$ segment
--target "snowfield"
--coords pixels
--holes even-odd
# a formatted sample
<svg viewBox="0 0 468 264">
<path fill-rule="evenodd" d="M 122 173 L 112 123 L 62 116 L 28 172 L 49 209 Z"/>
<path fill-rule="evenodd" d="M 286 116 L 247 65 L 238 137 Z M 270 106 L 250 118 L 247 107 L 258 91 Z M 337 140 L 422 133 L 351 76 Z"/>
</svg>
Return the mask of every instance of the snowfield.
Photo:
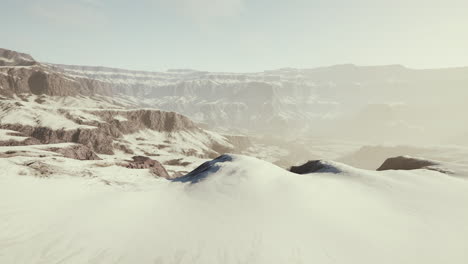
<svg viewBox="0 0 468 264">
<path fill-rule="evenodd" d="M 80 161 L 56 157 L 64 171 L 52 174 L 47 177 L 34 177 L 30 170 L 22 166 L 30 157 L 0 158 L 0 263 L 255 263 L 444 263 L 468 263 L 468 184 L 465 175 L 447 175 L 439 172 L 424 170 L 379 172 L 354 168 L 340 163 L 330 162 L 334 170 L 302 175 L 294 174 L 267 162 L 241 155 L 230 155 L 225 159 L 215 161 L 203 171 L 202 179 L 196 183 L 171 181 L 152 177 L 144 170 L 132 170 L 115 166 L 92 166 L 98 161 Z M 87 175 L 68 172 L 79 171 L 80 166 L 90 169 Z"/>
</svg>

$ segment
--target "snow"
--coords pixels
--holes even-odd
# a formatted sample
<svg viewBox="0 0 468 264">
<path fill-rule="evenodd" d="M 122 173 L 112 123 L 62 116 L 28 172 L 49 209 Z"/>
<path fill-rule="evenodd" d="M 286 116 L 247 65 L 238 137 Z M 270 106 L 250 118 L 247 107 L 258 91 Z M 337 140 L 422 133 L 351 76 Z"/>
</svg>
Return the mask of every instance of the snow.
<svg viewBox="0 0 468 264">
<path fill-rule="evenodd" d="M 0 61 L 1 60 L 5 62 L 6 62 L 10 63 L 15 61 L 13 59 L 9 59 L 4 57 L 0 57 Z"/>
<path fill-rule="evenodd" d="M 0 172 L 0 263 L 253 263 L 467 263 L 468 211 L 468 182 L 463 179 L 428 170 L 376 172 L 358 169 L 336 163 L 342 172 L 337 174 L 324 173 L 303 175 L 292 174 L 267 162 L 245 156 L 231 155 L 231 161 L 220 162 L 216 171 L 210 171 L 205 179 L 195 184 L 173 182 L 149 177 L 144 170 L 132 170 L 112 165 L 105 167 L 95 166 L 103 161 L 80 161 L 59 158 L 49 161 L 65 170 L 48 178 L 33 178 L 18 158 L 0 159 L 0 166 L 5 169 Z M 88 170 L 88 176 L 76 172 Z"/>
<path fill-rule="evenodd" d="M 22 106 L 15 106 L 10 103 L 5 103 L 1 102 L 0 105 L 0 119 L 2 124 L 20 124 L 24 125 L 37 126 L 48 127 L 54 129 L 60 129 L 89 128 L 95 128 L 93 127 L 80 125 L 75 123 L 59 113 L 57 109 L 53 109 L 46 107 L 41 108 L 39 107 L 31 107 L 31 105 L 21 101 Z"/>
<path fill-rule="evenodd" d="M 48 127 L 54 129 L 69 129 L 84 128 L 91 129 L 96 128 L 93 126 L 77 124 L 70 119 L 71 118 L 87 122 L 103 122 L 100 117 L 89 113 L 88 110 L 93 111 L 99 110 L 103 107 L 110 107 L 107 109 L 123 109 L 131 105 L 127 100 L 107 97 L 102 96 L 86 97 L 79 96 L 75 97 L 64 97 L 40 96 L 30 95 L 22 98 L 8 99 L 10 100 L 0 102 L 0 124 L 20 124 L 24 125 Z M 38 98 L 44 103 L 37 103 Z"/>
<path fill-rule="evenodd" d="M 28 137 L 13 135 L 19 133 L 16 131 L 8 130 L 4 129 L 0 129 L 0 141 L 6 141 L 10 140 L 17 141 L 24 141 Z"/>
<path fill-rule="evenodd" d="M 127 121 L 128 121 L 128 119 L 120 115 L 116 115 L 112 117 L 115 118 L 113 119 L 120 121 L 120 122 Z"/>
</svg>

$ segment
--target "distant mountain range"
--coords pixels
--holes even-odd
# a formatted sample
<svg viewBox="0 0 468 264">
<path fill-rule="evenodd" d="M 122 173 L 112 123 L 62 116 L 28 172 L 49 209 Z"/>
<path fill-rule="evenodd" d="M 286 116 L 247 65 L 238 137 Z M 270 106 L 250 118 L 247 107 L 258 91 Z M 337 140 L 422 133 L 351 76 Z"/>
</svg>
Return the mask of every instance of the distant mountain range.
<svg viewBox="0 0 468 264">
<path fill-rule="evenodd" d="M 350 137 L 358 139 L 369 139 L 366 131 L 372 134 L 376 141 L 383 139 L 399 139 L 404 136 L 411 140 L 418 140 L 422 131 L 431 138 L 443 140 L 452 137 L 445 130 L 458 130 L 454 135 L 459 135 L 465 131 L 458 131 L 461 122 L 467 122 L 466 117 L 456 114 L 467 110 L 465 102 L 468 84 L 468 67 L 458 68 L 418 70 L 406 68 L 400 65 L 378 66 L 357 66 L 349 64 L 311 69 L 286 68 L 255 73 L 220 73 L 183 69 L 160 72 L 136 71 L 103 67 L 61 65 L 36 62 L 28 55 L 1 49 L 2 61 L 9 63 L 0 68 L 0 93 L 9 96 L 16 93 L 25 93 L 56 95 L 83 95 L 100 94 L 126 98 L 143 107 L 153 107 L 186 115 L 198 123 L 204 123 L 218 130 L 243 132 L 288 134 L 292 131 L 299 135 Z M 451 116 L 450 120 L 442 117 L 442 123 L 434 124 L 433 116 Z"/>
</svg>

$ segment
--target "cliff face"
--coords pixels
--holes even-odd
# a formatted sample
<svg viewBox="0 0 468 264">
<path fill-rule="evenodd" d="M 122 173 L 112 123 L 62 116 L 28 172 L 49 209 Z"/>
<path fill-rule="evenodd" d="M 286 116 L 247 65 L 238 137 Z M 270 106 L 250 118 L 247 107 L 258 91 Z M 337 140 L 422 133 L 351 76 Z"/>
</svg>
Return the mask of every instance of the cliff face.
<svg viewBox="0 0 468 264">
<path fill-rule="evenodd" d="M 30 55 L 14 51 L 1 48 L 0 49 L 0 66 L 29 66 L 37 64 L 37 63 Z"/>
<path fill-rule="evenodd" d="M 38 63 L 29 55 L 8 50 L 0 49 L 0 95 L 11 97 L 15 94 L 27 93 L 29 94 L 59 96 L 91 95 L 95 94 L 108 95 L 112 95 L 112 89 L 110 84 L 83 77 L 77 77 L 71 76 L 57 70 L 52 67 Z"/>
<path fill-rule="evenodd" d="M 102 128 L 107 127 L 108 130 L 114 133 L 119 133 L 128 134 L 136 132 L 143 129 L 149 129 L 161 132 L 175 132 L 185 130 L 198 130 L 199 128 L 188 118 L 174 112 L 170 112 L 148 109 L 138 109 L 134 110 L 93 110 L 88 112 L 99 117 L 105 123 L 99 122 L 82 122 L 82 124 L 91 125 L 95 125 Z M 76 122 L 80 122 L 80 120 L 75 120 Z"/>
<path fill-rule="evenodd" d="M 291 130 L 304 136 L 343 138 L 354 140 L 368 140 L 368 134 L 373 134 L 374 141 L 399 141 L 402 137 L 411 142 L 431 142 L 436 138 L 441 140 L 461 133 L 459 124 L 466 123 L 466 118 L 458 113 L 468 111 L 465 101 L 468 82 L 468 68 L 428 69 L 410 69 L 399 65 L 371 66 L 340 65 L 310 69 L 299 69 L 287 68 L 269 71 L 249 73 L 221 73 L 191 70 L 171 70 L 164 72 L 148 72 L 98 67 L 55 65 L 67 74 L 89 78 L 111 84 L 115 92 L 135 97 L 146 106 L 184 114 L 196 122 L 209 124 L 210 126 L 226 128 L 233 133 L 257 132 L 268 135 L 273 131 L 277 134 L 288 136 Z M 391 105 L 389 109 L 381 108 L 369 108 L 369 103 L 382 106 Z M 433 122 L 435 115 L 445 124 Z M 430 132 L 421 137 L 420 128 Z M 440 108 L 440 102 L 446 102 L 448 107 Z M 379 115 L 362 113 L 382 111 Z M 451 135 L 444 134 L 451 130 L 456 131 Z M 449 119 L 445 116 L 455 117 Z"/>
<path fill-rule="evenodd" d="M 117 151 L 122 151 L 128 154 L 155 155 L 161 152 L 182 154 L 184 156 L 194 156 L 202 158 L 213 157 L 221 153 L 233 151 L 234 147 L 228 139 L 218 134 L 201 129 L 187 117 L 173 112 L 168 112 L 151 109 L 114 109 L 84 108 L 69 107 L 68 103 L 55 105 L 50 100 L 62 100 L 55 97 L 39 96 L 33 95 L 0 100 L 0 129 L 4 130 L 5 136 L 17 132 L 17 137 L 22 140 L 0 140 L 0 145 L 18 146 L 34 144 L 52 144 L 68 142 L 79 143 L 100 154 L 113 154 Z M 91 100 L 88 96 L 85 100 Z M 95 104 L 99 105 L 99 101 Z"/>
</svg>

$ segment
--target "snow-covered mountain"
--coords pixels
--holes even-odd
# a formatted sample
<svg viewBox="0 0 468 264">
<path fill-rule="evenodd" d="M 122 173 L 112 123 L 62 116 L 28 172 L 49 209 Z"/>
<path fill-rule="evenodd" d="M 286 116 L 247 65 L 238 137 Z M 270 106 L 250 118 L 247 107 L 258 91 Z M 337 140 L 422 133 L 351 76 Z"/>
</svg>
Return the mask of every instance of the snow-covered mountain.
<svg viewBox="0 0 468 264">
<path fill-rule="evenodd" d="M 408 143 L 418 141 L 426 143 L 433 141 L 445 142 L 467 131 L 463 124 L 467 122 L 466 116 L 457 114 L 468 110 L 464 100 L 467 96 L 468 68 L 457 68 L 422 70 L 409 69 L 399 65 L 379 66 L 369 66 L 341 65 L 311 69 L 299 69 L 287 68 L 254 73 L 233 73 L 211 72 L 183 69 L 160 72 L 136 71 L 102 67 L 61 65 L 40 63 L 25 54 L 2 50 L 3 60 L 14 62 L 0 67 L 0 94 L 8 96 L 20 93 L 27 93 L 63 96 L 90 95 L 96 94 L 124 98 L 141 107 L 148 107 L 177 112 L 187 116 L 198 123 L 204 123 L 217 130 L 262 134 L 291 135 L 290 130 L 299 137 L 310 136 L 322 136 L 355 140 L 369 140 L 375 142 L 390 141 Z M 26 62 L 17 58 L 27 58 Z"/>
<path fill-rule="evenodd" d="M 1 49 L 0 58 L 9 63 L 0 66 L 0 152 L 5 151 L 7 157 L 35 155 L 38 151 L 51 151 L 69 158 L 84 159 L 104 159 L 114 164 L 124 164 L 126 167 L 133 157 L 157 158 L 160 162 L 166 162 L 172 176 L 176 176 L 187 171 L 198 162 L 215 157 L 223 153 L 237 151 L 249 147 L 249 140 L 239 135 L 222 135 L 202 128 L 184 115 L 174 112 L 163 111 L 153 108 L 142 108 L 140 104 L 121 96 L 114 96 L 112 85 L 98 80 L 68 75 L 53 67 L 37 62 L 29 55 Z M 24 146 L 30 146 L 21 151 L 13 150 Z M 147 166 L 149 164 L 141 164 L 135 167 Z M 146 161 L 152 166 L 156 162 Z M 142 161 L 142 158 L 136 158 L 137 161 Z M 66 145 L 71 142 L 76 145 Z"/>
</svg>

